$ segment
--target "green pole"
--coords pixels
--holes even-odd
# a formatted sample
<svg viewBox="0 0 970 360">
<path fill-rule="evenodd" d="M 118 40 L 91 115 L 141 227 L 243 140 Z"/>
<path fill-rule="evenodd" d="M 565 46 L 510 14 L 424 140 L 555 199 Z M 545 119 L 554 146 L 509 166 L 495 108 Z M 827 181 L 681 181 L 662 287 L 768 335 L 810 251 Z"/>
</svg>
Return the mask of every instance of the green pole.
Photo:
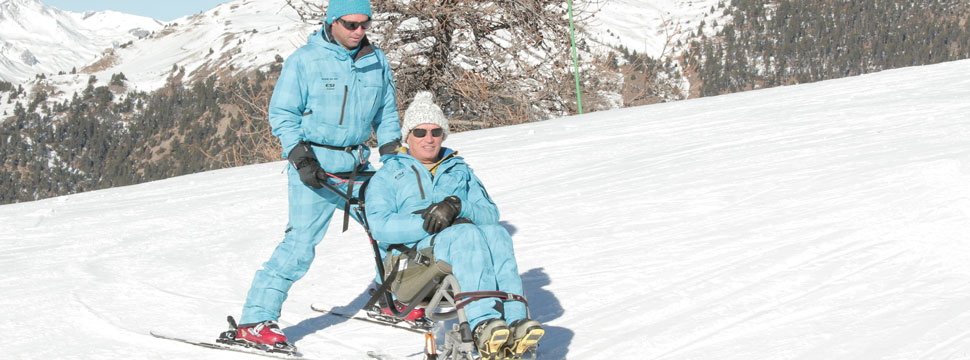
<svg viewBox="0 0 970 360">
<path fill-rule="evenodd" d="M 573 21 L 573 15 L 572 4 L 571 0 L 567 0 L 568 5 L 570 28 L 571 33 L 572 51 L 573 58 L 574 64 L 574 70 L 576 86 L 576 92 L 577 98 L 579 115 L 583 113 L 582 102 L 581 97 L 580 84 L 578 64 L 578 56 L 576 47 L 575 32 Z"/>
</svg>

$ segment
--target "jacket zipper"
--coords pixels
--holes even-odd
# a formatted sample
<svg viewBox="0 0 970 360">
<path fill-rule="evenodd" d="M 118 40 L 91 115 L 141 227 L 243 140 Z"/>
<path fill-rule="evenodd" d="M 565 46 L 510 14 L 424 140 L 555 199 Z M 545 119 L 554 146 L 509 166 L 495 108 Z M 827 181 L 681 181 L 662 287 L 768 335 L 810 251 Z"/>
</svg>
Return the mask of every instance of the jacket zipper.
<svg viewBox="0 0 970 360">
<path fill-rule="evenodd" d="M 421 199 L 424 200 L 425 198 L 425 194 L 423 190 L 423 187 L 420 175 L 420 173 L 417 168 L 413 165 L 411 165 L 412 170 L 413 170 L 416 175 L 417 180 L 419 188 L 421 195 Z"/>
<path fill-rule="evenodd" d="M 338 125 L 342 125 L 343 122 L 346 103 L 348 90 L 348 86 L 346 84 L 344 87 L 344 92 L 341 110 L 340 120 Z"/>
</svg>

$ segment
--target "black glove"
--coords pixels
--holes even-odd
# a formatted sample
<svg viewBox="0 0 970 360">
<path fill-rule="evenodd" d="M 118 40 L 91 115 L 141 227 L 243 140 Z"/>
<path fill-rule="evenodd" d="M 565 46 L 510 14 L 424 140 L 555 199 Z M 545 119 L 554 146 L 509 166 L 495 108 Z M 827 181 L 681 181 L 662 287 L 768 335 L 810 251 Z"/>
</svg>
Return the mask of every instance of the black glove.
<svg viewBox="0 0 970 360">
<path fill-rule="evenodd" d="M 416 214 L 420 214 L 424 220 L 423 229 L 430 234 L 435 234 L 443 230 L 449 226 L 454 222 L 461 210 L 461 200 L 455 196 L 449 196 L 440 202 L 431 204 L 428 208 L 413 212 Z"/>
<path fill-rule="evenodd" d="M 468 218 L 462 217 L 454 220 L 451 225 L 456 225 L 463 224 L 467 223 L 474 224 L 474 222 Z"/>
<path fill-rule="evenodd" d="M 300 141 L 288 154 L 288 160 L 298 172 L 301 180 L 306 185 L 316 189 L 323 188 L 322 179 L 326 179 L 326 173 L 321 167 L 310 145 L 304 141 Z"/>
<path fill-rule="evenodd" d="M 392 155 L 396 153 L 396 149 L 400 148 L 402 145 L 400 139 L 395 139 L 379 147 L 379 153 L 381 156 L 386 155 Z"/>
</svg>

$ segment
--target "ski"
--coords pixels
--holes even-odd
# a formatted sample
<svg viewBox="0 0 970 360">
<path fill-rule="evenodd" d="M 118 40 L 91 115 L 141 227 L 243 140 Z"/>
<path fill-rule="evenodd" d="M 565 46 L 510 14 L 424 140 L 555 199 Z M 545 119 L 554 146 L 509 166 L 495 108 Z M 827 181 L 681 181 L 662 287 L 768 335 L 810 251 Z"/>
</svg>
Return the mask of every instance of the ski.
<svg viewBox="0 0 970 360">
<path fill-rule="evenodd" d="M 280 359 L 288 359 L 292 360 L 301 359 L 309 359 L 304 357 L 299 352 L 291 354 L 279 352 L 273 352 L 266 347 L 245 347 L 241 345 L 233 345 L 215 342 L 203 341 L 188 339 L 180 337 L 167 335 L 152 330 L 150 333 L 154 337 L 193 345 L 211 349 L 224 350 L 251 354 Z"/>
<path fill-rule="evenodd" d="M 379 325 L 395 328 L 421 334 L 424 334 L 431 330 L 418 327 L 412 327 L 402 324 L 408 324 L 405 322 L 394 323 L 378 320 L 365 316 L 354 315 L 336 312 L 326 308 L 325 305 L 317 304 L 311 304 L 311 309 L 315 311 L 348 319 L 366 322 Z"/>
</svg>

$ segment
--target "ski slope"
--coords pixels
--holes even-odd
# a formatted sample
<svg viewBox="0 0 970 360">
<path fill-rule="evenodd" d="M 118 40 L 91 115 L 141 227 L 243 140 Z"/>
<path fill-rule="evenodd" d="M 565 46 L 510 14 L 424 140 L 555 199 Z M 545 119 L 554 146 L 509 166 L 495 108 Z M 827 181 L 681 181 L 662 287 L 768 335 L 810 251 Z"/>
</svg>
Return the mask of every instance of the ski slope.
<svg viewBox="0 0 970 360">
<path fill-rule="evenodd" d="M 970 359 L 970 77 L 970 61 L 957 61 L 822 82 L 587 114 L 516 126 L 453 134 L 445 144 L 461 151 L 488 188 L 516 242 L 517 255 L 532 313 L 549 330 L 540 347 L 540 359 Z M 273 162 L 0 207 L 0 293 L 2 353 L 6 359 L 236 359 L 244 356 L 151 338 L 149 330 L 174 331 L 197 337 L 213 337 L 225 328 L 225 315 L 238 315 L 253 274 L 281 239 L 286 223 L 285 162 Z M 374 265 L 366 237 L 358 225 L 342 234 L 335 220 L 308 275 L 293 286 L 280 325 L 306 356 L 327 359 L 363 359 L 370 350 L 392 359 L 422 359 L 422 335 L 330 317 L 310 310 L 310 303 L 323 303 L 344 310 L 363 306 Z"/>
</svg>

